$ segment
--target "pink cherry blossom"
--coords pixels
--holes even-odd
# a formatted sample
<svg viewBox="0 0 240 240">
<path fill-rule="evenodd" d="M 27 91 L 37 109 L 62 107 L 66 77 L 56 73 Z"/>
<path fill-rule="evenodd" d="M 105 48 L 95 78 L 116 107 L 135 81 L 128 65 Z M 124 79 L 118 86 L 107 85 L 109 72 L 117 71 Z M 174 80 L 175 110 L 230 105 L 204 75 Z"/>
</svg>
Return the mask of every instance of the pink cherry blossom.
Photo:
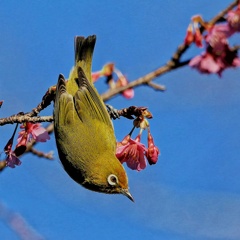
<svg viewBox="0 0 240 240">
<path fill-rule="evenodd" d="M 127 135 L 123 140 L 122 142 L 118 143 L 116 156 L 120 161 L 122 163 L 126 162 L 127 166 L 133 170 L 141 171 L 142 170 L 146 167 L 146 162 L 145 155 L 146 147 L 141 143 L 140 142 L 140 136 L 136 136 L 138 137 L 134 140 L 130 138 L 130 135 Z"/>
<path fill-rule="evenodd" d="M 48 133 L 45 128 L 41 127 L 41 124 L 39 123 L 35 123 L 27 122 L 20 126 L 20 128 L 25 128 L 19 134 L 19 136 L 17 140 L 18 141 L 18 145 L 21 143 L 25 143 L 25 144 L 33 138 L 35 141 L 40 142 L 45 142 L 50 139 Z"/>
<path fill-rule="evenodd" d="M 220 24 L 214 26 L 210 28 L 208 33 L 205 38 L 207 44 L 206 51 L 200 55 L 193 58 L 189 63 L 190 66 L 197 69 L 200 73 L 215 73 L 221 76 L 222 72 L 227 68 L 232 67 L 236 67 L 240 66 L 239 64 L 240 60 L 237 55 L 237 52 L 233 50 L 229 47 L 227 38 L 233 33 L 227 24 Z"/>
<path fill-rule="evenodd" d="M 236 52 L 231 50 L 227 45 L 226 48 L 222 55 L 218 56 L 214 56 L 209 50 L 205 52 L 200 55 L 193 58 L 189 63 L 190 66 L 197 69 L 200 73 L 217 73 L 220 77 L 222 73 L 226 68 L 233 67 L 239 67 L 240 65 L 240 58 L 237 57 L 237 53 Z"/>
<path fill-rule="evenodd" d="M 48 133 L 45 128 L 42 127 L 40 123 L 33 123 L 27 122 L 23 125 L 19 127 L 25 129 L 19 133 L 18 142 L 20 141 L 21 137 L 23 137 L 26 133 L 27 135 L 27 141 L 29 141 L 31 140 L 31 136 L 36 142 L 45 142 L 50 139 Z"/>
</svg>

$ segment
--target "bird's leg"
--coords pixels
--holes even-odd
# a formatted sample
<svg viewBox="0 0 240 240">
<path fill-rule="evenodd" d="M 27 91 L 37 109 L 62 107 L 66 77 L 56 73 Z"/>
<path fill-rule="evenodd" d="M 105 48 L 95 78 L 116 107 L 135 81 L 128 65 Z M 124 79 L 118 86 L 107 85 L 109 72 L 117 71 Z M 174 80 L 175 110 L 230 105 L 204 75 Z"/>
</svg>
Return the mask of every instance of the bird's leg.
<svg viewBox="0 0 240 240">
<path fill-rule="evenodd" d="M 105 104 L 109 115 L 111 119 L 115 119 L 114 120 L 118 118 L 119 120 L 120 117 L 118 113 L 118 110 L 114 108 L 112 108 L 114 107 L 108 104 Z"/>
</svg>

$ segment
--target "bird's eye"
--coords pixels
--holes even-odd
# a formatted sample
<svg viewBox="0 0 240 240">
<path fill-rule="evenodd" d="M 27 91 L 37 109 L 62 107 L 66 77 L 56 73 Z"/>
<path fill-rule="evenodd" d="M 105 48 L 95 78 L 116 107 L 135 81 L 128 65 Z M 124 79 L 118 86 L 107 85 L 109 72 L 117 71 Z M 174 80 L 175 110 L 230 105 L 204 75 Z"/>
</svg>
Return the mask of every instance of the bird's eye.
<svg viewBox="0 0 240 240">
<path fill-rule="evenodd" d="M 110 174 L 107 179 L 108 183 L 112 186 L 114 186 L 118 183 L 118 179 L 116 175 L 112 174 Z"/>
</svg>

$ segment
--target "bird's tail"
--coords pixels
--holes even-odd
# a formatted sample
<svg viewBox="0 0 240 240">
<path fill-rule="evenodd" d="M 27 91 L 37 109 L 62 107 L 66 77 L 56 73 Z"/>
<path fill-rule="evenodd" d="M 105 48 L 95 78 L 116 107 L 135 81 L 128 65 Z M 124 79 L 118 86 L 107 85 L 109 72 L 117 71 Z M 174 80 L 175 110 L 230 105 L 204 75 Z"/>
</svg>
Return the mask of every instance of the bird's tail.
<svg viewBox="0 0 240 240">
<path fill-rule="evenodd" d="M 78 66 L 79 66 L 84 70 L 85 74 L 89 81 L 91 80 L 91 76 L 92 58 L 93 52 L 96 40 L 96 36 L 94 34 L 93 36 L 89 36 L 86 38 L 80 36 L 76 36 L 75 39 L 75 65 Z"/>
<path fill-rule="evenodd" d="M 86 38 L 85 38 L 81 36 L 76 36 L 74 40 L 75 60 L 75 65 L 70 73 L 70 74 L 67 85 L 67 90 L 70 94 L 74 95 L 78 88 L 76 84 L 75 80 L 78 76 L 78 70 L 77 72 L 78 66 L 82 68 L 89 82 L 92 82 L 91 78 L 92 64 L 92 57 L 95 44 L 96 40 L 96 37 L 97 36 L 93 35 Z"/>
</svg>

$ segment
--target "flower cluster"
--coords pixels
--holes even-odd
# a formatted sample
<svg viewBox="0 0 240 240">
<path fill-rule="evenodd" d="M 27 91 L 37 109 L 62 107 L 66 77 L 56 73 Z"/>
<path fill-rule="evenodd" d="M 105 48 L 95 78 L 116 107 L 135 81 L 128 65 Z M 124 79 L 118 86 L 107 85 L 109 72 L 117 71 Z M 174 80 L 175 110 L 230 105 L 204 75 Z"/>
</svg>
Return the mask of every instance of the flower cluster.
<svg viewBox="0 0 240 240">
<path fill-rule="evenodd" d="M 193 58 L 189 63 L 190 66 L 197 69 L 201 73 L 208 73 L 206 74 L 215 73 L 220 76 L 225 69 L 231 67 L 240 67 L 240 59 L 237 55 L 237 51 L 229 46 L 228 39 L 230 37 L 235 33 L 240 31 L 240 3 L 236 10 L 229 11 L 226 18 L 226 22 L 213 25 L 208 24 L 204 22 L 200 16 L 194 16 L 192 19 L 192 24 L 188 26 L 187 32 L 184 43 L 188 45 L 194 42 L 198 47 L 202 47 L 202 40 L 205 40 L 206 47 L 204 52 L 200 55 Z M 200 31 L 199 26 L 206 30 L 207 33 L 203 36 Z"/>
<path fill-rule="evenodd" d="M 91 76 L 92 76 L 92 81 L 95 82 L 101 77 L 106 77 L 106 80 L 111 90 L 112 89 L 122 87 L 127 85 L 128 84 L 128 80 L 127 79 L 122 73 L 122 72 L 115 67 L 114 63 L 106 63 L 100 71 L 93 72 Z M 134 91 L 131 87 L 130 89 L 124 90 L 122 93 L 122 94 L 125 98 L 130 99 L 134 97 Z M 117 77 L 117 79 L 115 82 L 114 77 L 114 73 Z"/>
<path fill-rule="evenodd" d="M 122 163 L 126 162 L 127 165 L 130 169 L 140 171 L 146 168 L 147 164 L 146 158 L 147 160 L 150 165 L 154 164 L 158 161 L 158 157 L 160 153 L 159 149 L 158 148 L 154 143 L 153 138 L 150 132 L 150 129 L 149 124 L 146 118 L 150 118 L 151 116 L 150 112 L 147 111 L 145 115 L 146 116 L 141 116 L 134 120 L 134 127 L 130 133 L 126 136 L 124 138 L 122 141 L 117 143 L 117 150 L 116 155 L 120 162 Z M 140 142 L 141 138 L 141 135 L 144 129 L 148 129 L 148 148 L 146 148 L 146 146 Z M 135 127 L 139 127 L 140 128 L 140 132 L 135 139 L 131 139 L 131 135 Z"/>
<path fill-rule="evenodd" d="M 18 165 L 22 164 L 18 157 L 19 156 L 24 153 L 27 147 L 27 143 L 31 141 L 31 139 L 33 139 L 37 142 L 45 142 L 50 139 L 50 138 L 45 128 L 41 127 L 41 123 L 35 123 L 27 122 L 20 126 L 21 129 L 23 129 L 19 134 L 17 141 L 18 142 L 16 146 L 14 151 L 12 150 L 13 142 L 14 137 L 16 132 L 17 126 L 16 127 L 12 136 L 6 145 L 4 149 L 4 151 L 7 156 L 5 160 L 6 160 L 6 165 L 12 168 L 13 168 L 17 165 Z"/>
</svg>

